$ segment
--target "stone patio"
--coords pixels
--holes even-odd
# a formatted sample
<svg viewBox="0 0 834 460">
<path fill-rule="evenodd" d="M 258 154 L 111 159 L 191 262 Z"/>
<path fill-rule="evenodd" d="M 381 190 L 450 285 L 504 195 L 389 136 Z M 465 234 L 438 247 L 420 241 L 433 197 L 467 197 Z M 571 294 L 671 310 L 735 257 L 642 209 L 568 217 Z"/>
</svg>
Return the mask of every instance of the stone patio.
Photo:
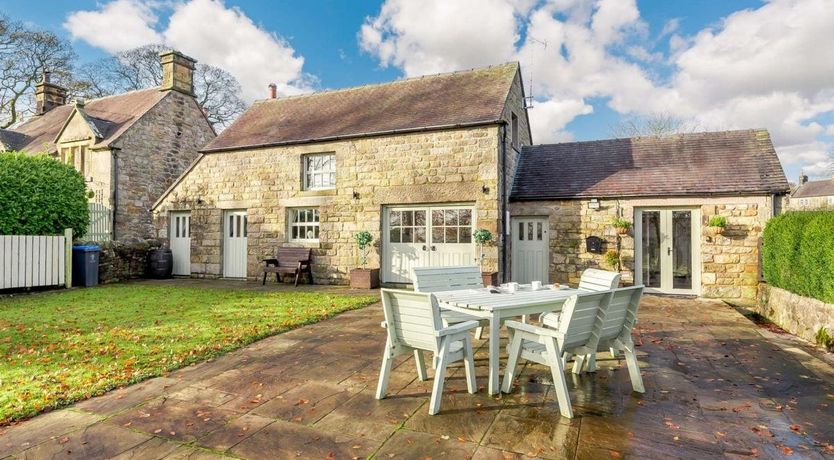
<svg viewBox="0 0 834 460">
<path fill-rule="evenodd" d="M 647 392 L 643 395 L 632 393 L 624 363 L 600 354 L 598 372 L 568 379 L 576 416 L 572 421 L 559 416 L 546 368 L 527 364 L 513 393 L 495 398 L 485 395 L 486 357 L 482 341 L 476 356 L 480 393 L 468 395 L 459 366 L 450 376 L 440 416 L 427 416 L 427 404 L 432 381 L 417 381 L 413 359 L 400 360 L 392 375 L 388 400 L 376 401 L 373 397 L 384 341 L 381 307 L 376 305 L 261 341 L 226 356 L 73 405 L 0 430 L 0 458 L 264 458 L 466 458 L 489 459 L 522 458 L 784 458 L 834 458 L 834 369 L 802 342 L 758 328 L 730 306 L 717 301 L 645 297 L 637 341 Z"/>
</svg>

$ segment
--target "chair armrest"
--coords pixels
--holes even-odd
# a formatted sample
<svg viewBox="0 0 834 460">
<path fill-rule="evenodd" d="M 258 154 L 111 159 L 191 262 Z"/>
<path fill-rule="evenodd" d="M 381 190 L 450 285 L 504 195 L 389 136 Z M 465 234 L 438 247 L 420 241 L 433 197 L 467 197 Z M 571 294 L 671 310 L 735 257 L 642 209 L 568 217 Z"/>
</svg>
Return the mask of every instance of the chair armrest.
<svg viewBox="0 0 834 460">
<path fill-rule="evenodd" d="M 468 331 L 475 328 L 479 327 L 479 323 L 476 321 L 465 321 L 436 331 L 435 335 L 438 337 L 442 337 L 447 335 L 459 333 Z"/>
<path fill-rule="evenodd" d="M 271 263 L 278 264 L 278 259 L 274 258 L 265 258 L 261 260 L 269 265 Z"/>
<path fill-rule="evenodd" d="M 382 321 L 380 324 L 381 327 L 387 329 L 387 323 L 386 321 Z"/>
<path fill-rule="evenodd" d="M 557 338 L 563 338 L 563 334 L 559 331 L 552 329 L 535 326 L 530 324 L 526 324 L 511 320 L 504 323 L 508 328 L 510 328 L 538 335 L 547 336 Z"/>
</svg>

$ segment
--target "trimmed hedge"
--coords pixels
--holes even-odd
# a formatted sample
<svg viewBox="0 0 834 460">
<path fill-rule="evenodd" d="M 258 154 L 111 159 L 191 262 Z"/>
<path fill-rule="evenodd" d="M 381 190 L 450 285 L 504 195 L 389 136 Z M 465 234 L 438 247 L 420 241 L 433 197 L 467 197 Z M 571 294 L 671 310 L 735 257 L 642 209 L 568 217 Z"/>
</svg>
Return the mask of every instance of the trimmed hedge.
<svg viewBox="0 0 834 460">
<path fill-rule="evenodd" d="M 71 228 L 75 239 L 82 237 L 86 231 L 89 221 L 88 200 L 86 196 L 86 184 L 82 175 L 72 167 L 45 155 L 32 156 L 20 153 L 0 153 L 0 235 L 38 235 L 63 234 L 65 228 Z"/>
<path fill-rule="evenodd" d="M 789 212 L 771 219 L 767 224 L 764 231 L 762 253 L 763 273 L 766 281 L 772 285 L 803 296 L 815 298 L 827 303 L 834 303 L 834 211 L 813 211 L 811 212 Z"/>
</svg>

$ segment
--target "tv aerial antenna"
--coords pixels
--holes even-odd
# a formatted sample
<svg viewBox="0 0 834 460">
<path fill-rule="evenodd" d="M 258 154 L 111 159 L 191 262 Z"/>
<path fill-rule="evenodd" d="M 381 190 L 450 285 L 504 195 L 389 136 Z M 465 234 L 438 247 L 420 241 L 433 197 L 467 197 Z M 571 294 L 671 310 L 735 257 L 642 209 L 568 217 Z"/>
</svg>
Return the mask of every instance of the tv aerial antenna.
<svg viewBox="0 0 834 460">
<path fill-rule="evenodd" d="M 528 76 L 528 86 L 530 95 L 524 97 L 524 108 L 529 109 L 534 107 L 533 84 L 532 57 L 533 53 L 532 46 L 529 50 L 530 55 L 530 59 L 528 61 L 530 64 Z M 542 51 L 544 52 L 548 45 L 548 41 L 540 40 L 530 35 L 527 36 L 527 41 L 531 43 L 541 45 L 542 47 Z"/>
</svg>

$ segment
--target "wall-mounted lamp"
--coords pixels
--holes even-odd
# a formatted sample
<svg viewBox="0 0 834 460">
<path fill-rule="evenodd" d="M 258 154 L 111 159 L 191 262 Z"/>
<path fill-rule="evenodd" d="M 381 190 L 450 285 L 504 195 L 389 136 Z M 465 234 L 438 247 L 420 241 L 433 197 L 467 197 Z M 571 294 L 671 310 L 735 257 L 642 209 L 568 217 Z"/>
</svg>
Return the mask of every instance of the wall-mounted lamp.
<svg viewBox="0 0 834 460">
<path fill-rule="evenodd" d="M 484 194 L 488 194 L 490 192 L 490 188 L 486 185 L 482 185 L 482 191 Z"/>
<path fill-rule="evenodd" d="M 358 200 L 360 197 L 360 196 L 359 192 L 355 191 L 353 191 L 352 194 L 352 196 L 354 200 Z"/>
<path fill-rule="evenodd" d="M 594 198 L 590 200 L 588 204 L 588 208 L 594 210 L 598 210 L 600 207 L 600 203 L 598 199 Z"/>
<path fill-rule="evenodd" d="M 198 197 L 196 201 L 197 204 L 200 205 L 204 204 L 204 200 L 200 197 Z"/>
</svg>

